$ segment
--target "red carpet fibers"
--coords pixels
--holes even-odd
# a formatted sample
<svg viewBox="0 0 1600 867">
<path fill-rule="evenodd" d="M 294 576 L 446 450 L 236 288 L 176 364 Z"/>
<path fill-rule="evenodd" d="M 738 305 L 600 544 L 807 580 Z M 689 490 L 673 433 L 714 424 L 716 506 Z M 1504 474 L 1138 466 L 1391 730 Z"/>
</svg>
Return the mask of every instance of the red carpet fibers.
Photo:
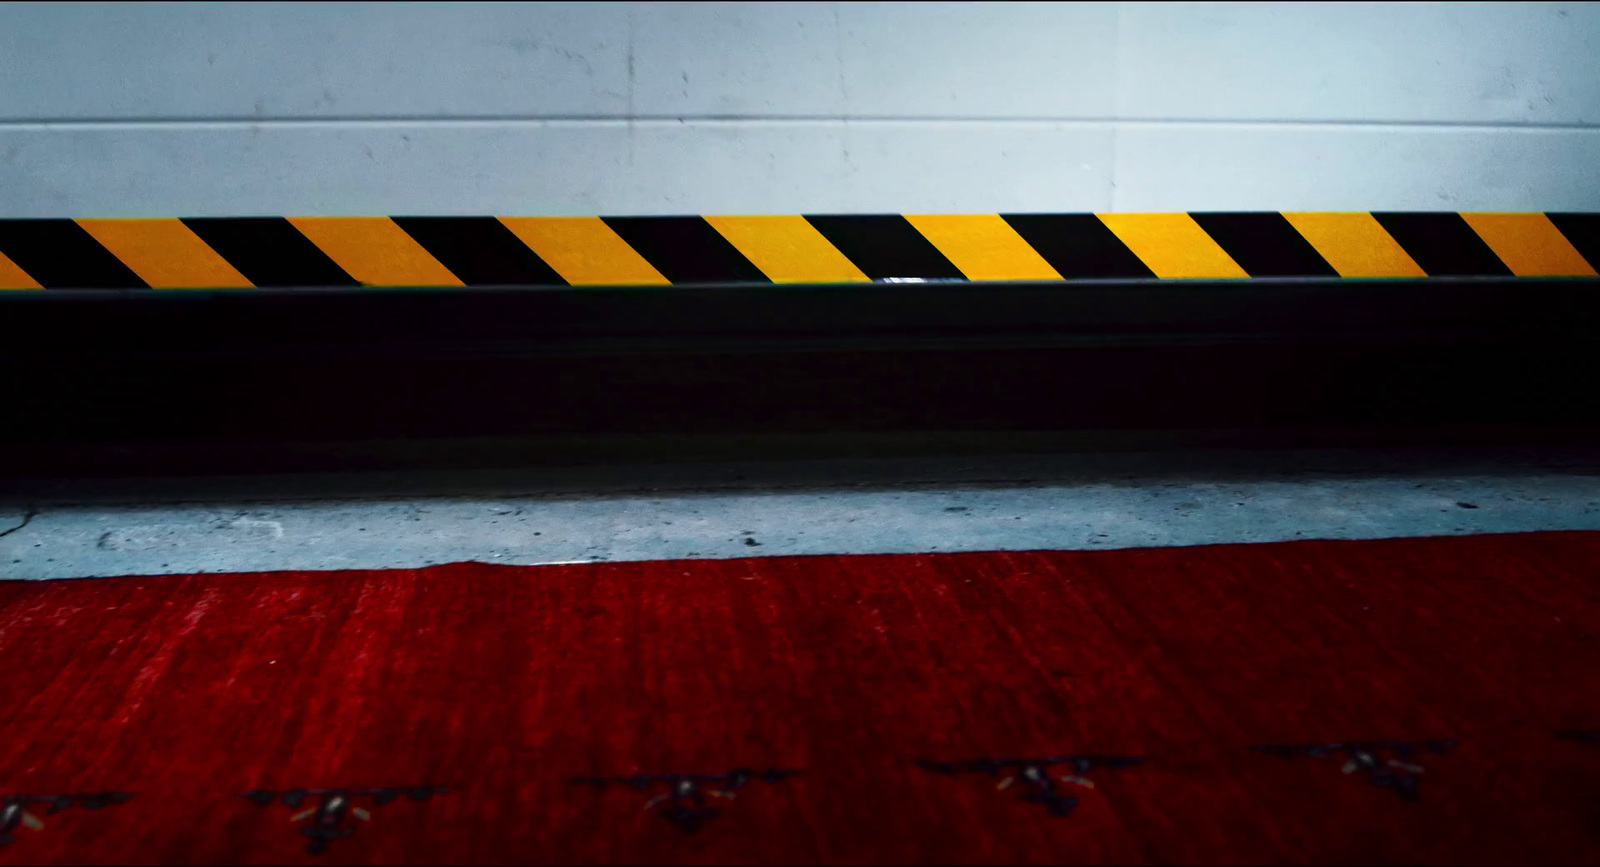
<svg viewBox="0 0 1600 867">
<path fill-rule="evenodd" d="M 1548 534 L 1114 551 L 786 558 L 517 568 L 467 563 L 420 570 L 191 576 L 0 584 L 0 794 L 124 791 L 134 796 L 122 805 L 44 816 L 44 830 L 17 829 L 0 862 L 693 862 L 1600 861 L 1600 745 L 1554 737 L 1557 730 L 1600 728 L 1600 534 Z M 290 806 L 251 804 L 247 789 L 448 785 L 450 794 L 386 804 L 323 855 L 308 855 Z M 934 775 L 915 761 L 1027 757 L 1090 752 L 1145 755 L 1142 766 L 1090 770 L 1096 789 L 1060 784 L 1080 799 L 1070 816 L 1050 817 L 1022 782 L 997 792 L 999 777 Z M 781 783 L 751 782 L 696 834 L 683 833 L 649 791 L 572 785 L 573 776 L 772 768 L 801 770 Z M 1427 769 L 1415 804 L 1340 768 L 1344 759 L 1282 758 L 1249 750 L 1258 743 L 1456 738 L 1454 752 L 1415 759 Z"/>
</svg>

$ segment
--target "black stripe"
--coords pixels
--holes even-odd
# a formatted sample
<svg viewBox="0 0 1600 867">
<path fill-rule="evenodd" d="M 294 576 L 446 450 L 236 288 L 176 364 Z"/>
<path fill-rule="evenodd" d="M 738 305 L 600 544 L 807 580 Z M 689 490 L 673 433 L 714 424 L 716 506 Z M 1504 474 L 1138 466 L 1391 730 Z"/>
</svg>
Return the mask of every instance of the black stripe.
<svg viewBox="0 0 1600 867">
<path fill-rule="evenodd" d="M 1189 214 L 1214 241 L 1251 277 L 1339 277 L 1338 273 L 1279 212 L 1196 212 Z"/>
<path fill-rule="evenodd" d="M 1099 278 L 1154 278 L 1154 274 L 1095 214 L 1001 214 L 1003 219 L 1065 279 Z"/>
<path fill-rule="evenodd" d="M 75 222 L 67 219 L 43 220 L 0 220 L 0 251 L 44 288 L 105 288 L 109 289 L 148 288 L 147 284 Z"/>
<path fill-rule="evenodd" d="M 754 282 L 765 283 L 771 280 L 708 223 L 701 216 L 686 217 L 603 217 L 607 225 L 672 283 Z"/>
<path fill-rule="evenodd" d="M 1511 276 L 1510 271 L 1458 213 L 1424 212 L 1375 212 L 1371 214 L 1428 276 Z"/>
<path fill-rule="evenodd" d="M 1547 217 L 1566 238 L 1591 267 L 1600 272 L 1600 214 L 1590 213 L 1547 213 Z"/>
<path fill-rule="evenodd" d="M 871 279 L 910 278 L 964 280 L 965 276 L 901 215 L 848 215 L 844 216 L 805 216 L 806 220 Z"/>
<path fill-rule="evenodd" d="M 393 221 L 466 285 L 568 285 L 565 280 L 506 226 L 493 217 L 393 217 Z"/>
<path fill-rule="evenodd" d="M 362 285 L 340 267 L 283 217 L 263 218 L 186 218 L 181 221 L 256 287 L 329 287 Z"/>
</svg>

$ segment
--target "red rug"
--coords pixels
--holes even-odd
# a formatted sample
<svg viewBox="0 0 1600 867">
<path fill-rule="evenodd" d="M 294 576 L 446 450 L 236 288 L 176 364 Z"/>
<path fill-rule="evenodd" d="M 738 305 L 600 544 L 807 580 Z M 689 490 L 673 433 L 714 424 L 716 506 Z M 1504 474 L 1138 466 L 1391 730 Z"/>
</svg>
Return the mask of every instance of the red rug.
<svg viewBox="0 0 1600 867">
<path fill-rule="evenodd" d="M 1600 745 L 1568 731 L 1600 728 L 1600 534 L 1547 534 L 1113 551 L 810 557 L 518 568 L 468 563 L 418 570 L 0 582 L 0 796 L 129 794 L 120 804 L 21 804 L 0 862 L 997 862 L 1600 862 Z M 1251 747 L 1375 741 L 1419 745 L 1414 753 L 1376 746 L 1285 757 Z M 341 804 L 314 793 L 287 807 L 285 790 L 422 787 L 442 790 L 353 792 Z M 714 778 L 598 786 L 574 778 L 695 773 Z M 337 836 L 316 856 L 302 831 L 325 819 Z M 1013 759 L 957 775 L 917 763 Z M 1140 757 L 1127 766 L 1048 760 L 1083 754 Z"/>
</svg>

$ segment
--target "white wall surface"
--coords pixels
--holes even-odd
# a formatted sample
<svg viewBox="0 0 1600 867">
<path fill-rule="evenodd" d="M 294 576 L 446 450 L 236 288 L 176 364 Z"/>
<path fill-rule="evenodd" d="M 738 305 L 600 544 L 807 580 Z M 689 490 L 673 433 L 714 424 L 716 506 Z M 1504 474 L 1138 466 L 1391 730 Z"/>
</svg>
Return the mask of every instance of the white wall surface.
<svg viewBox="0 0 1600 867">
<path fill-rule="evenodd" d="M 183 216 L 266 214 L 598 214 L 1214 210 L 1600 210 L 1600 3 L 972 3 L 0 3 L 0 217 Z"/>
</svg>

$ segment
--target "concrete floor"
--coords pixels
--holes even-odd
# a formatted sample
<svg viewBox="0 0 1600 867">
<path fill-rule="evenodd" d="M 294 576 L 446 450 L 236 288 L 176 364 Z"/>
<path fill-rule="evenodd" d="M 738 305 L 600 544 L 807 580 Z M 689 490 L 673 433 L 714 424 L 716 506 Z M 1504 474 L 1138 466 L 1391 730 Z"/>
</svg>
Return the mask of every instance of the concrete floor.
<svg viewBox="0 0 1600 867">
<path fill-rule="evenodd" d="M 744 485 L 716 489 L 485 492 L 480 490 L 448 496 L 274 498 L 222 497 L 192 502 L 60 502 L 0 507 L 0 577 L 34 579 L 182 573 L 413 567 L 464 560 L 517 564 L 818 554 L 1045 549 L 1087 549 L 1338 538 L 1366 538 L 1553 530 L 1600 530 L 1600 469 L 1525 460 L 1521 463 L 1423 468 L 1405 461 L 1321 471 L 1298 464 L 1292 469 L 1204 471 L 1164 464 L 1126 473 L 1109 466 L 1050 473 L 974 469 L 927 482 L 868 485 Z"/>
</svg>

